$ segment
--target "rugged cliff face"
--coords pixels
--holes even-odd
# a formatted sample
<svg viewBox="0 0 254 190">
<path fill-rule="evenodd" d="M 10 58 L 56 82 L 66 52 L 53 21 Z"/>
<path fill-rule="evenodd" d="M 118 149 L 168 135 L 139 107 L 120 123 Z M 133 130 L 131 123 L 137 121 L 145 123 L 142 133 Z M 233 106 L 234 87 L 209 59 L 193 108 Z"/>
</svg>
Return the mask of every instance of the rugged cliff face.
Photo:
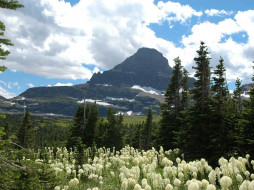
<svg viewBox="0 0 254 190">
<path fill-rule="evenodd" d="M 172 74 L 172 68 L 168 65 L 168 61 L 161 53 L 154 49 L 145 48 L 141 48 L 132 56 L 128 58 L 122 63 L 116 66 L 112 69 L 101 73 L 94 74 L 91 79 L 89 83 L 90 85 L 103 84 L 107 84 L 116 86 L 120 87 L 127 86 L 132 87 L 130 86 L 137 85 L 151 87 L 158 90 L 166 90 L 170 78 Z"/>
</svg>

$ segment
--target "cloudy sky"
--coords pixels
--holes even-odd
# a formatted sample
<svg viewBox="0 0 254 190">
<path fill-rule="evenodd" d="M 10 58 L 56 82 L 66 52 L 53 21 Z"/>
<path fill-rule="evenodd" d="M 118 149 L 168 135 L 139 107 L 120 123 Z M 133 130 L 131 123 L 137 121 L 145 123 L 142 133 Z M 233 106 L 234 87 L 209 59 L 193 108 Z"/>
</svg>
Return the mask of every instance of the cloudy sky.
<svg viewBox="0 0 254 190">
<path fill-rule="evenodd" d="M 205 42 L 211 54 L 211 66 L 215 67 L 221 55 L 227 68 L 227 80 L 232 88 L 237 76 L 245 83 L 249 83 L 253 74 L 252 65 L 254 58 L 254 0 L 176 0 L 170 1 L 162 0 L 19 0 L 25 7 L 15 11 L 11 10 L 0 9 L 0 19 L 6 26 L 5 38 L 11 39 L 15 46 L 7 48 L 12 52 L 5 61 L 1 61 L 1 65 L 7 66 L 8 70 L 0 75 L 0 95 L 9 98 L 19 94 L 28 88 L 40 86 L 71 85 L 83 83 L 90 79 L 93 73 L 110 69 L 121 62 L 142 47 L 154 48 L 161 52 L 169 61 L 169 65 L 173 67 L 173 58 L 180 56 L 182 63 L 189 72 L 193 73 L 192 66 L 196 65 L 193 61 L 201 40 Z"/>
</svg>

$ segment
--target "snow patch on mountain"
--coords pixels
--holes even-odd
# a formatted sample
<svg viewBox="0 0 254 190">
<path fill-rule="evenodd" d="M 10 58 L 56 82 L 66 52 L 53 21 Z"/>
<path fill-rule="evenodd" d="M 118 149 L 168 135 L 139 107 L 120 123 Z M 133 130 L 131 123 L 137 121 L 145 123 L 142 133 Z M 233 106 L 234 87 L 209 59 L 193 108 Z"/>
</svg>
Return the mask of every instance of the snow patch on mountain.
<svg viewBox="0 0 254 190">
<path fill-rule="evenodd" d="M 87 102 L 94 103 L 95 101 L 97 105 L 106 106 L 115 106 L 112 104 L 110 104 L 106 102 L 104 102 L 100 100 L 86 99 L 85 100 Z M 77 103 L 81 104 L 84 103 L 84 100 L 83 98 L 81 101 L 77 101 Z"/>
<path fill-rule="evenodd" d="M 131 116 L 133 112 L 131 111 L 129 111 L 125 113 L 129 116 Z"/>
<path fill-rule="evenodd" d="M 130 88 L 134 89 L 141 90 L 141 91 L 152 94 L 159 95 L 163 95 L 164 92 L 162 91 L 160 91 L 156 89 L 149 87 L 145 87 L 147 86 L 142 87 L 138 85 L 135 85 Z"/>
<path fill-rule="evenodd" d="M 125 116 L 132 116 L 135 115 L 133 116 L 138 115 L 144 115 L 140 112 L 135 112 L 131 111 L 123 112 L 121 111 L 115 114 L 116 115 L 120 115 L 121 114 Z"/>
<path fill-rule="evenodd" d="M 106 99 L 113 101 L 122 101 L 129 102 L 133 102 L 136 100 L 134 99 L 120 98 L 106 97 Z"/>
<path fill-rule="evenodd" d="M 113 85 L 105 84 L 94 84 L 97 86 L 102 86 L 111 87 Z"/>
</svg>

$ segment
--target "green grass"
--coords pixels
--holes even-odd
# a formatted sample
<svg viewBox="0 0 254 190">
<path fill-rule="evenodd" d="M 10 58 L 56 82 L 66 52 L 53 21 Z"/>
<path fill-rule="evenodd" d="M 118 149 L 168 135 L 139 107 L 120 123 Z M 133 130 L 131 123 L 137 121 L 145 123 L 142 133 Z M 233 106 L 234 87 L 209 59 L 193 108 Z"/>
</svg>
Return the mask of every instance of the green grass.
<svg viewBox="0 0 254 190">
<path fill-rule="evenodd" d="M 146 121 L 146 116 L 124 116 L 124 118 L 123 123 L 126 124 L 138 124 Z M 153 122 L 159 122 L 160 118 L 160 116 L 158 115 L 153 115 Z"/>
</svg>

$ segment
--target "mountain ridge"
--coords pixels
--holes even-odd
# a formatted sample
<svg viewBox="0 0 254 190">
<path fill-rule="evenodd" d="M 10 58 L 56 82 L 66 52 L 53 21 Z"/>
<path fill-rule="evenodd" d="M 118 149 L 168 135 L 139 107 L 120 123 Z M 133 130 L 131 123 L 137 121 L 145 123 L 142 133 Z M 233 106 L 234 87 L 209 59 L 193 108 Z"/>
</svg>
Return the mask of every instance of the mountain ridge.
<svg viewBox="0 0 254 190">
<path fill-rule="evenodd" d="M 165 91 L 172 75 L 172 68 L 169 66 L 168 61 L 159 51 L 149 48 L 140 48 L 135 54 L 129 57 L 112 69 L 99 73 L 93 75 L 91 79 L 87 83 L 70 86 L 44 87 L 36 87 L 28 89 L 17 97 L 11 99 L 7 102 L 0 99 L 0 111 L 12 113 L 18 113 L 23 112 L 25 102 L 27 108 L 32 114 L 45 115 L 55 115 L 74 116 L 78 106 L 81 104 L 84 97 L 84 89 L 85 91 L 85 99 L 91 102 L 96 101 L 101 115 L 106 115 L 108 107 L 113 107 L 120 112 L 127 113 L 146 113 L 150 106 L 155 114 L 160 112 L 158 105 L 164 101 L 163 91 Z M 190 79 L 190 84 L 191 84 L 194 79 Z"/>
</svg>

